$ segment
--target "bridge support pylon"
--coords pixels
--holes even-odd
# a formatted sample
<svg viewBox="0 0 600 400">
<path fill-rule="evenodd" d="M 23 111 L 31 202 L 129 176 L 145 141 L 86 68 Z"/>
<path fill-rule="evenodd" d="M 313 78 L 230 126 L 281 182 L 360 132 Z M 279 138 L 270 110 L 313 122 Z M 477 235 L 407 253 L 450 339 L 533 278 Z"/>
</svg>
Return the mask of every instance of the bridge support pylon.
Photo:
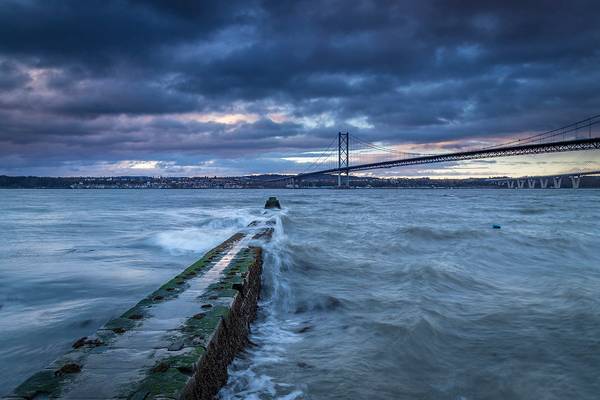
<svg viewBox="0 0 600 400">
<path fill-rule="evenodd" d="M 553 187 L 556 189 L 560 189 L 561 187 L 562 177 L 554 177 L 553 180 Z"/>
<path fill-rule="evenodd" d="M 517 181 L 518 189 L 522 189 L 524 188 L 525 180 L 523 179 L 518 179 Z"/>
<path fill-rule="evenodd" d="M 350 180 L 349 179 L 349 134 L 347 131 L 346 133 L 338 132 L 338 188 L 342 188 L 342 172 L 345 168 L 346 178 L 346 186 L 349 187 Z"/>
<path fill-rule="evenodd" d="M 546 189 L 548 184 L 548 179 L 546 178 L 540 178 L 540 186 L 542 189 Z"/>
<path fill-rule="evenodd" d="M 572 184 L 572 188 L 574 189 L 578 189 L 580 184 L 580 176 L 570 176 L 570 179 Z"/>
<path fill-rule="evenodd" d="M 531 178 L 527 180 L 528 185 L 529 189 L 534 189 L 535 187 L 535 183 L 536 183 L 535 179 Z"/>
<path fill-rule="evenodd" d="M 507 181 L 507 186 L 509 189 L 513 189 L 515 184 L 515 181 L 513 180 L 507 180 L 506 183 Z"/>
</svg>

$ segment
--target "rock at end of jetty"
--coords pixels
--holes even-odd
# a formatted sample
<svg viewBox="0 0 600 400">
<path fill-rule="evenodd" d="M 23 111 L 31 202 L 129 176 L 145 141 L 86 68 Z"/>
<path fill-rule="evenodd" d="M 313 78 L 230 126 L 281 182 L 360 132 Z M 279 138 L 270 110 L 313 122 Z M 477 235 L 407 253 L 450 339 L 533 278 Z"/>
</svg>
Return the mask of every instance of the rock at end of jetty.
<svg viewBox="0 0 600 400">
<path fill-rule="evenodd" d="M 266 201 L 265 208 L 266 209 L 281 209 L 281 207 L 279 201 L 276 197 L 268 197 L 270 198 Z"/>
</svg>

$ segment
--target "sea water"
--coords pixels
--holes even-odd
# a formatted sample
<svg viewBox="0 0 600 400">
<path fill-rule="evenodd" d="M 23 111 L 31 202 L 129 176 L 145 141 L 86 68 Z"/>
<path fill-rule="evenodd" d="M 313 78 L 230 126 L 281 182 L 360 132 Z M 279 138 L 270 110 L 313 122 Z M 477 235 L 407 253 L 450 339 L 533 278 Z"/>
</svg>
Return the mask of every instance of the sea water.
<svg viewBox="0 0 600 400">
<path fill-rule="evenodd" d="M 600 391 L 600 190 L 415 190 L 0 190 L 0 395 L 69 349 L 75 339 L 92 333 L 107 320 L 120 314 L 210 249 L 259 216 L 266 197 L 276 194 L 284 206 L 273 239 L 265 252 L 263 286 L 258 317 L 252 327 L 251 344 L 230 366 L 228 383 L 219 394 L 221 399 L 558 399 L 597 399 Z"/>
</svg>

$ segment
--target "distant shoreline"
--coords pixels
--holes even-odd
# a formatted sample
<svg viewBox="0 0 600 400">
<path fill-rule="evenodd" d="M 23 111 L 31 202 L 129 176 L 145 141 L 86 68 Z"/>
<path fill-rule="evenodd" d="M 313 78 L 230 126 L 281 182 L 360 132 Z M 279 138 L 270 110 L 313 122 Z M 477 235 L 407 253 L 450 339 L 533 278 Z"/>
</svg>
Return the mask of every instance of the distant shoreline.
<svg viewBox="0 0 600 400">
<path fill-rule="evenodd" d="M 125 190 L 140 189 L 299 189 L 337 189 L 337 176 L 326 175 L 311 177 L 293 185 L 290 179 L 280 179 L 282 175 L 269 175 L 230 177 L 148 177 L 142 176 L 128 177 L 57 177 L 9 176 L 1 175 L 0 180 L 0 188 L 5 189 L 121 189 Z M 488 178 L 467 178 L 459 179 L 437 178 L 387 178 L 350 176 L 350 186 L 354 189 L 430 189 L 434 188 L 447 189 L 467 189 L 471 188 L 482 189 L 498 189 L 507 187 L 497 184 L 502 180 L 515 178 L 500 177 Z M 580 188 L 600 188 L 600 176 L 590 176 L 581 176 Z M 562 188 L 571 188 L 571 184 L 568 179 L 563 179 Z M 540 188 L 539 183 L 535 188 Z"/>
</svg>

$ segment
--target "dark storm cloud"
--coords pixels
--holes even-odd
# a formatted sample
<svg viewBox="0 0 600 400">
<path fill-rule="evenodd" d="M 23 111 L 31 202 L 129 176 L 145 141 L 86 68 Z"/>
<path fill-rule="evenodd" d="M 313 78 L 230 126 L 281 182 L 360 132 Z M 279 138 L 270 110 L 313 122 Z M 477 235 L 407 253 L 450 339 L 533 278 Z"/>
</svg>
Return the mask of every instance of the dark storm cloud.
<svg viewBox="0 0 600 400">
<path fill-rule="evenodd" d="M 9 61 L 0 62 L 0 90 L 9 91 L 21 87 L 27 83 L 30 79 L 28 75 L 22 72 L 17 68 L 15 64 Z"/>
<path fill-rule="evenodd" d="M 6 54 L 35 58 L 41 65 L 85 64 L 87 68 L 108 67 L 127 61 L 134 63 L 146 61 L 166 46 L 176 45 L 186 41 L 201 39 L 244 16 L 244 3 L 235 1 L 225 2 L 210 0 L 199 2 L 178 1 L 76 0 L 5 0 L 0 9 L 0 51 Z"/>
<path fill-rule="evenodd" d="M 6 0 L 0 6 L 0 157 L 6 165 L 49 165 L 61 161 L 75 163 L 84 160 L 156 159 L 169 160 L 235 159 L 248 160 L 264 154 L 290 155 L 325 146 L 339 129 L 352 130 L 367 140 L 389 143 L 422 143 L 506 135 L 547 129 L 597 113 L 600 103 L 600 49 L 600 32 L 595 23 L 600 4 L 590 1 L 551 2 L 463 1 L 256 1 L 112 0 L 108 1 Z"/>
</svg>

